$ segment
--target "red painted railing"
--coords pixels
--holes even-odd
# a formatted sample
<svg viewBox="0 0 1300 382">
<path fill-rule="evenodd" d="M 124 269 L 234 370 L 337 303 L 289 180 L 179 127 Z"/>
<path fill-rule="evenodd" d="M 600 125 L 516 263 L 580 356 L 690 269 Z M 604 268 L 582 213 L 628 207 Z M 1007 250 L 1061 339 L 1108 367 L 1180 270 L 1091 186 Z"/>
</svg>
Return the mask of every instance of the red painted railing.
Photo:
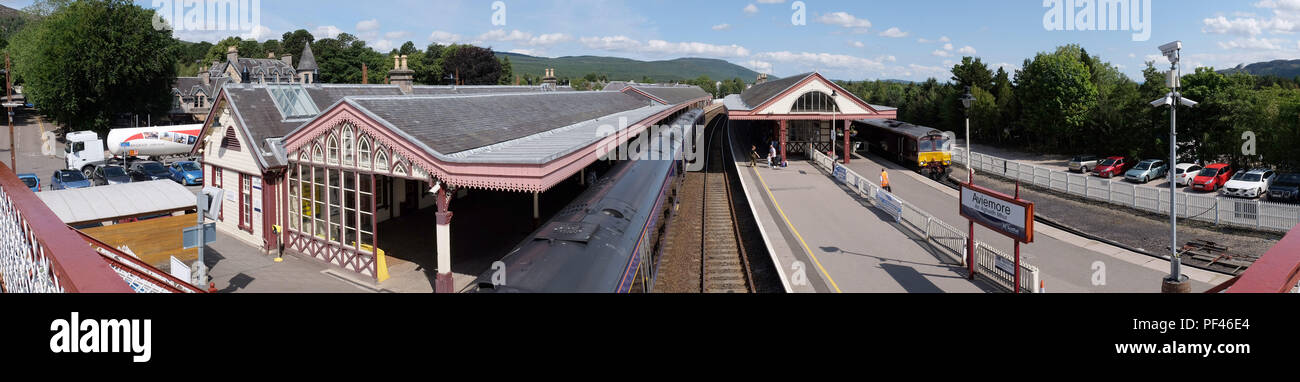
<svg viewBox="0 0 1300 382">
<path fill-rule="evenodd" d="M 53 292 L 130 293 L 134 291 L 115 270 L 72 229 L 65 224 L 4 164 L 0 164 L 0 292 Z"/>
<path fill-rule="evenodd" d="M 1284 293 L 1293 291 L 1300 282 L 1300 226 L 1297 226 L 1272 248 L 1258 259 L 1244 272 L 1239 276 L 1211 290 L 1211 293 L 1222 291 L 1229 293 Z"/>
</svg>

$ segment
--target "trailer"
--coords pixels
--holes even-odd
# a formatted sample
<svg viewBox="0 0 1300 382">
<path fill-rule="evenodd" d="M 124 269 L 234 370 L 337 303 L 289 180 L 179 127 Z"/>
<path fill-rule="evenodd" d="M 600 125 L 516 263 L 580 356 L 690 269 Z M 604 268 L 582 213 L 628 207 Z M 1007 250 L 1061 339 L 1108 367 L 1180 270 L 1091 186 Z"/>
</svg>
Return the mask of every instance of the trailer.
<svg viewBox="0 0 1300 382">
<path fill-rule="evenodd" d="M 202 130 L 203 124 L 164 126 L 116 129 L 110 130 L 106 139 L 101 139 L 95 132 L 85 131 L 70 132 L 66 135 L 67 147 L 65 148 L 67 169 L 79 170 L 89 176 L 97 166 L 113 163 L 118 163 L 128 166 L 132 162 L 141 158 L 158 161 L 173 157 L 188 156 Z"/>
</svg>

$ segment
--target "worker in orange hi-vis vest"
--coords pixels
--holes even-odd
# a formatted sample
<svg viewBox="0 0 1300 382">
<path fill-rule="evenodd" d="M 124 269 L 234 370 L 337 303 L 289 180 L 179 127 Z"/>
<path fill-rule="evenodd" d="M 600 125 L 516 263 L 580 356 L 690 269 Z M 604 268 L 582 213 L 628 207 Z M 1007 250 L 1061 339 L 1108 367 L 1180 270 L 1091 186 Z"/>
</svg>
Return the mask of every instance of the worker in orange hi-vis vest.
<svg viewBox="0 0 1300 382">
<path fill-rule="evenodd" d="M 889 176 L 886 170 L 882 168 L 881 177 L 881 187 L 888 192 L 892 193 L 892 188 L 890 187 Z"/>
</svg>

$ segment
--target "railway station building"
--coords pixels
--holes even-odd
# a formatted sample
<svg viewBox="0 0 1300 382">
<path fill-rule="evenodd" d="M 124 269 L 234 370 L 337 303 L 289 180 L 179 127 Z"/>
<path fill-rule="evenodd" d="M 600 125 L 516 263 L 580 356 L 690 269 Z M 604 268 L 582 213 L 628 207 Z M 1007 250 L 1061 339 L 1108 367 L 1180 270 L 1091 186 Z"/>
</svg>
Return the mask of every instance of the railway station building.
<svg viewBox="0 0 1300 382">
<path fill-rule="evenodd" d="M 534 229 L 545 205 L 538 203 L 556 189 L 575 190 L 605 167 L 600 155 L 655 125 L 668 123 L 687 110 L 705 106 L 712 98 L 698 87 L 629 86 L 620 91 L 575 92 L 564 86 L 423 86 L 412 84 L 400 60 L 387 85 L 341 85 L 298 83 L 225 84 L 217 98 L 195 150 L 204 165 L 206 184 L 226 190 L 218 231 L 265 250 L 295 252 L 380 283 L 388 278 L 387 259 L 393 257 L 418 264 L 428 272 L 437 292 L 457 291 L 453 270 L 469 282 Z M 557 190 L 555 200 L 568 195 Z"/>
<path fill-rule="evenodd" d="M 758 83 L 738 94 L 728 95 L 724 100 L 730 123 L 729 129 L 749 129 L 753 135 L 763 137 L 762 142 L 774 142 L 779 158 L 784 160 L 790 155 L 806 155 L 809 150 L 831 151 L 833 141 L 839 156 L 851 149 L 847 137 L 852 137 L 851 126 L 853 120 L 896 119 L 897 112 L 895 108 L 871 105 L 816 72 L 812 72 L 769 81 L 760 76 Z M 759 154 L 767 151 L 765 144 L 758 147 Z"/>
</svg>

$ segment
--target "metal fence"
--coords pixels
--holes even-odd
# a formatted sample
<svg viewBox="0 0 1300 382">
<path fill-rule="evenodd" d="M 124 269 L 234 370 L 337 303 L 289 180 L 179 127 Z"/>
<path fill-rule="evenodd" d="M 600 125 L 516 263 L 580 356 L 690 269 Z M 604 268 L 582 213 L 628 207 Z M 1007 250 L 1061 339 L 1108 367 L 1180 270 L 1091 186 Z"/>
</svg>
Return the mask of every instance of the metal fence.
<svg viewBox="0 0 1300 382">
<path fill-rule="evenodd" d="M 122 276 L 97 254 L 69 227 L 62 222 L 7 166 L 0 164 L 0 292 L 15 293 L 105 292 L 116 293 L 129 293 L 133 291 Z"/>
<path fill-rule="evenodd" d="M 965 267 L 968 238 L 967 232 L 955 228 L 913 205 L 882 189 L 876 184 L 832 160 L 827 156 L 815 150 L 810 150 L 814 163 L 830 172 L 837 181 L 849 186 L 861 196 L 867 199 L 876 207 L 897 217 L 902 225 L 916 234 L 923 236 L 929 245 Z M 1010 291 L 1014 289 L 1014 267 L 1009 272 L 1004 264 L 1014 264 L 1014 258 L 976 240 L 976 263 L 979 273 L 1001 288 Z M 1021 261 L 1021 291 L 1031 293 L 1037 293 L 1040 278 L 1038 268 Z M 999 267 L 999 258 L 1004 265 Z"/>
<path fill-rule="evenodd" d="M 1115 182 L 1085 174 L 1075 174 L 1008 160 L 974 152 L 972 167 L 979 171 L 1094 200 L 1164 215 L 1170 214 L 1169 207 L 1170 190 L 1161 188 L 1145 187 L 1122 182 Z M 1185 193 L 1176 193 L 1175 213 L 1181 218 L 1188 218 L 1214 224 L 1265 231 L 1286 232 L 1300 223 L 1300 205 Z M 964 148 L 954 148 L 953 162 L 965 164 L 972 162 L 967 160 Z"/>
</svg>

